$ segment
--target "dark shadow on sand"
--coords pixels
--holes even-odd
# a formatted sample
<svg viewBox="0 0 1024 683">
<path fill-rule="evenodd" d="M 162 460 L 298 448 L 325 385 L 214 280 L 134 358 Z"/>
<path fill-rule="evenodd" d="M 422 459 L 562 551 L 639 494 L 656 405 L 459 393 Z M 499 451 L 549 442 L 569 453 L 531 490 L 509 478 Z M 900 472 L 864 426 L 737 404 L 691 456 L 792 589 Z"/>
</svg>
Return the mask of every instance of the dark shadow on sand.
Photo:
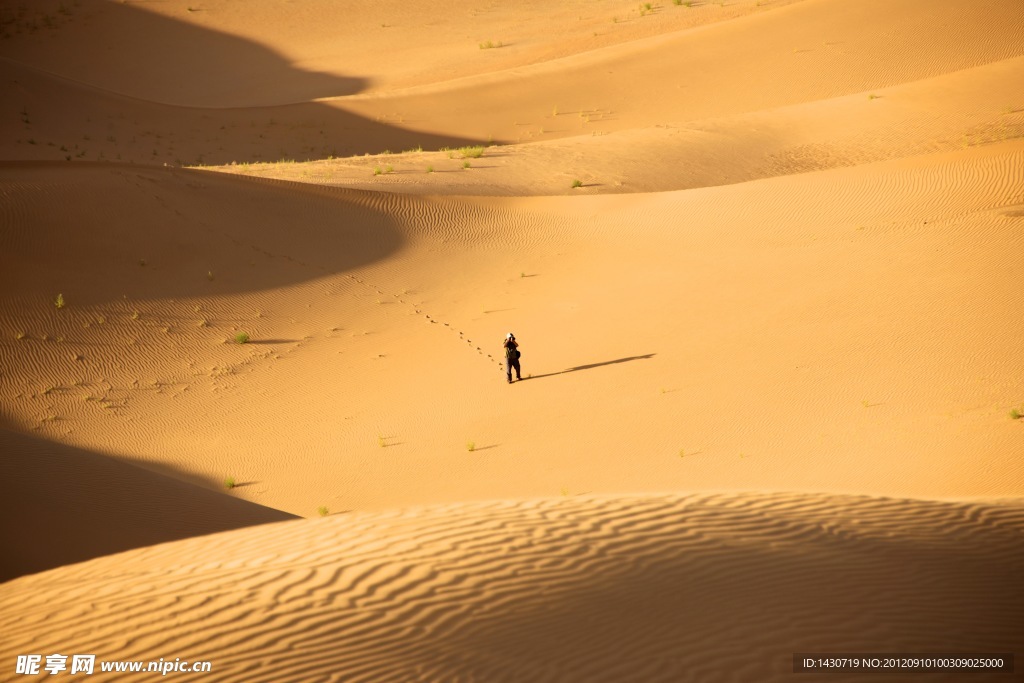
<svg viewBox="0 0 1024 683">
<path fill-rule="evenodd" d="M 527 377 L 519 381 L 523 381 L 550 377 L 580 371 L 637 360 L 651 358 L 657 354 L 653 353 L 649 354 L 626 357 L 613 360 L 590 364 L 572 367 L 562 371 Z"/>
<path fill-rule="evenodd" d="M 109 0 L 90 3 L 88 10 L 71 8 L 67 24 L 54 29 L 54 42 L 65 38 L 70 51 L 64 63 L 55 66 L 13 53 L 0 60 L 0 79 L 16 84 L 11 93 L 38 87 L 64 92 L 78 103 L 74 112 L 63 112 L 60 126 L 49 130 L 43 122 L 34 122 L 33 137 L 54 142 L 52 161 L 110 161 L 177 166 L 315 160 L 420 148 L 427 150 L 491 144 L 483 140 L 457 135 L 440 135 L 410 129 L 411 122 L 398 123 L 357 115 L 324 101 L 365 92 L 371 81 L 366 77 L 300 69 L 282 54 L 255 41 L 150 11 L 131 3 Z M 12 106 L 29 107 L 22 94 Z M 127 72 L 129 78 L 106 75 Z M 91 64 L 88 72 L 81 68 L 82 62 Z M 87 29 L 90 40 L 81 39 Z"/>
<path fill-rule="evenodd" d="M 0 541 L 5 549 L 0 557 L 0 581 L 135 548 L 266 523 L 295 519 L 294 515 L 244 500 L 225 490 L 223 484 L 205 480 L 165 464 L 150 469 L 128 461 L 8 429 L 0 419 Z"/>
</svg>

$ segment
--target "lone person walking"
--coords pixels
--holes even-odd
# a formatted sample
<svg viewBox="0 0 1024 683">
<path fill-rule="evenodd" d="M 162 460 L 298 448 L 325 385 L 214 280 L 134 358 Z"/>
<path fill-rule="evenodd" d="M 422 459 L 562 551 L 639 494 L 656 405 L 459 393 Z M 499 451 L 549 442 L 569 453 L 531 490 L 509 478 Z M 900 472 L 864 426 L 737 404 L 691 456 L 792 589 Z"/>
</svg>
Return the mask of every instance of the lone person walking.
<svg viewBox="0 0 1024 683">
<path fill-rule="evenodd" d="M 506 374 L 508 383 L 512 383 L 512 370 L 514 369 L 516 373 L 516 379 L 521 381 L 521 371 L 519 359 L 521 354 L 518 349 L 518 344 L 515 339 L 514 334 L 510 332 L 505 339 L 504 344 L 506 363 Z"/>
</svg>

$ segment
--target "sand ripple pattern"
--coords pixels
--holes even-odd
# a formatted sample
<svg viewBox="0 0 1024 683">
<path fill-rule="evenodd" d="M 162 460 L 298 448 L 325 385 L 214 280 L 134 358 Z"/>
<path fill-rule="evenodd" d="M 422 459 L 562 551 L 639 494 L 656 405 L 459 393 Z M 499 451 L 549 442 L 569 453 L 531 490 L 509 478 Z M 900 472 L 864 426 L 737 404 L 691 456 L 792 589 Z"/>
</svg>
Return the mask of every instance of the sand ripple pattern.
<svg viewBox="0 0 1024 683">
<path fill-rule="evenodd" d="M 14 580 L 0 587 L 1 659 L 11 662 L 17 653 L 94 652 L 101 658 L 146 660 L 173 657 L 213 661 L 215 680 L 276 681 L 788 681 L 793 651 L 1012 651 L 1019 643 L 1019 620 L 1024 604 L 1018 569 L 1024 565 L 1024 502 L 963 503 L 804 494 L 705 494 L 498 501 L 280 523 L 154 546 Z M 928 680 L 957 680 L 933 674 Z"/>
</svg>

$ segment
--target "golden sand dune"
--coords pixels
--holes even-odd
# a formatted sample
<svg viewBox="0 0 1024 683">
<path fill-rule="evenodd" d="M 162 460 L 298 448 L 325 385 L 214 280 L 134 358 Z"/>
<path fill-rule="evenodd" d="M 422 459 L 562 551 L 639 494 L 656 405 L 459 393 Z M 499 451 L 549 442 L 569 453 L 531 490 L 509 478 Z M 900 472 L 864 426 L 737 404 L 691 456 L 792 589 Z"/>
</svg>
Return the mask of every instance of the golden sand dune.
<svg viewBox="0 0 1024 683">
<path fill-rule="evenodd" d="M 529 143 L 576 140 L 563 154 L 536 161 L 532 174 L 588 173 L 613 192 L 618 182 L 643 192 L 646 176 L 627 183 L 631 165 L 656 167 L 655 177 L 671 175 L 693 145 L 704 178 L 671 185 L 658 180 L 649 189 L 670 189 L 764 177 L 771 167 L 736 178 L 737 156 L 756 166 L 765 151 L 779 153 L 777 138 L 801 138 L 790 131 L 804 120 L 721 121 L 716 128 L 741 139 L 709 157 L 706 139 L 685 135 L 694 129 L 715 135 L 713 120 L 856 95 L 859 105 L 811 113 L 819 139 L 861 133 L 889 138 L 901 112 L 919 126 L 928 119 L 921 107 L 940 120 L 926 125 L 915 145 L 978 133 L 956 124 L 1019 127 L 1021 121 L 1004 119 L 1024 106 L 1014 99 L 1019 70 L 975 94 L 961 86 L 958 101 L 930 108 L 936 102 L 895 100 L 868 101 L 877 91 L 1024 56 L 1024 16 L 1018 3 L 903 2 L 896 8 L 884 0 L 856 3 L 822 0 L 792 4 L 739 2 L 730 10 L 671 6 L 628 21 L 646 28 L 625 30 L 611 44 L 590 42 L 592 32 L 581 19 L 557 33 L 550 29 L 567 19 L 567 7 L 551 6 L 534 19 L 549 29 L 523 43 L 481 51 L 471 39 L 462 49 L 437 50 L 433 23 L 417 23 L 416 37 L 379 29 L 357 41 L 336 40 L 326 46 L 270 16 L 281 9 L 276 3 L 248 2 L 244 14 L 219 1 L 192 13 L 173 3 L 142 8 L 101 2 L 53 22 L 45 40 L 26 30 L 4 42 L 3 79 L 13 86 L 4 111 L 3 158 L 62 160 L 112 160 L 183 165 L 315 160 L 379 152 L 456 147 L 467 142 Z M 386 68 L 376 53 L 396 51 L 402 64 L 419 64 L 424 72 L 399 78 L 404 87 L 370 91 L 357 74 Z M 331 3 L 314 3 L 297 25 L 326 30 Z M 489 191 L 505 194 L 525 181 L 489 173 Z M 230 28 L 243 34 L 274 31 L 278 49 L 222 32 Z M 612 162 L 587 149 L 585 138 L 606 137 Z M 485 30 L 476 16 L 459 20 L 454 31 Z M 775 166 L 775 174 L 830 166 L 834 163 Z M 96 32 L 109 36 L 109 49 L 95 53 Z M 579 4 L 579 15 L 602 15 L 605 8 Z M 435 159 L 415 159 L 411 166 L 421 175 Z M 491 52 L 516 52 L 511 62 L 490 60 Z M 964 110 L 974 115 L 971 121 L 948 120 L 949 115 Z M 928 87 L 928 98 L 940 97 L 947 85 Z M 324 75 L 345 66 L 356 76 Z M 474 66 L 454 68 L 433 63 L 437 60 Z M 536 180 L 525 189 L 554 187 Z M 431 192 L 452 192 L 437 181 Z M 847 163 L 859 160 L 847 147 Z M 343 31 L 361 25 L 354 17 Z M 713 170 L 724 153 L 724 169 Z M 78 115 L 64 114 L 72 103 Z"/>
<path fill-rule="evenodd" d="M 20 654 L 93 653 L 106 660 L 209 659 L 209 680 L 482 681 L 752 681 L 789 679 L 796 651 L 1013 651 L 1020 641 L 1024 465 L 1024 316 L 1019 315 L 1024 235 L 1024 4 L 994 0 L 745 0 L 626 3 L 604 0 L 442 7 L 431 0 L 363 3 L 199 0 L 45 0 L 0 4 L 0 505 L 4 559 L 0 588 L 0 680 Z M 524 381 L 506 385 L 501 341 L 512 330 L 522 343 Z"/>
<path fill-rule="evenodd" d="M 594 134 L 588 131 L 597 117 L 592 111 L 562 112 L 556 117 L 576 134 L 524 144 L 488 148 L 480 158 L 465 159 L 462 152 L 420 151 L 322 160 L 301 164 L 285 161 L 215 167 L 225 172 L 402 193 L 527 196 L 665 191 L 722 185 L 930 153 L 947 152 L 1019 138 L 1024 134 L 1024 106 L 1010 107 L 1016 83 L 1024 81 L 1024 58 L 1014 58 L 905 84 L 762 111 Z M 578 178 L 583 187 L 572 186 Z M 424 173 L 431 166 L 437 173 Z"/>
<path fill-rule="evenodd" d="M 10 582 L 0 587 L 0 625 L 7 635 L 0 650 L 4 662 L 23 652 L 95 653 L 99 659 L 211 661 L 212 673 L 181 680 L 270 681 L 344 680 L 349 681 L 790 681 L 793 652 L 858 651 L 1013 651 L 1019 644 L 1019 615 L 1024 606 L 1017 568 L 1024 562 L 1024 509 L 1017 503 L 950 503 L 850 496 L 720 494 L 556 499 L 462 504 L 271 525 L 137 550 Z M 827 680 L 897 680 L 875 673 Z M 964 681 L 959 675 L 928 674 L 928 681 Z M 1003 681 L 1006 675 L 971 674 L 970 680 Z M 103 680 L 131 680 L 134 673 Z"/>
<path fill-rule="evenodd" d="M 1014 313 L 1022 240 L 1024 147 L 1018 141 L 951 153 L 678 193 L 542 199 L 441 199 L 372 193 L 186 171 L 108 166 L 19 167 L 8 170 L 2 346 L 9 363 L 3 398 L 15 426 L 91 450 L 174 467 L 217 483 L 229 476 L 257 483 L 233 495 L 301 515 L 313 515 L 319 506 L 340 510 L 590 491 L 756 488 L 877 493 L 898 496 L 1016 496 L 1024 482 L 1018 424 L 1006 417 L 1024 394 L 1020 359 L 1010 351 L 1024 335 L 1022 318 Z M 507 388 L 500 372 L 501 339 L 510 328 L 521 336 L 527 382 Z M 72 216 L 89 216 L 87 233 Z"/>
</svg>

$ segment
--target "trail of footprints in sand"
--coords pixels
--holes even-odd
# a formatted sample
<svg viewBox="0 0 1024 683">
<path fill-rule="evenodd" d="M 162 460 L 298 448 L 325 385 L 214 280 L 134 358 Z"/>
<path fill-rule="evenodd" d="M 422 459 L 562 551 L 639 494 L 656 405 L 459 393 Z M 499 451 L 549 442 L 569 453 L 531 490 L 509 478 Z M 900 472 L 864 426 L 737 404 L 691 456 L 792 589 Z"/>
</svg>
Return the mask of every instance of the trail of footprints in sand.
<svg viewBox="0 0 1024 683">
<path fill-rule="evenodd" d="M 450 323 L 437 320 L 423 310 L 422 305 L 405 299 L 399 293 L 390 293 L 391 297 L 414 311 L 417 315 L 421 315 L 431 324 L 440 324 L 455 334 L 481 357 L 485 357 L 496 364 L 500 369 L 504 368 L 502 361 L 488 353 L 466 336 L 464 332 L 454 327 Z M 248 246 L 254 251 L 269 258 L 281 259 L 299 266 L 316 270 L 325 270 L 321 268 L 286 254 L 278 254 L 253 244 L 244 242 L 227 234 L 223 235 L 237 246 Z M 346 278 L 383 297 L 390 295 L 376 285 L 353 274 L 345 274 Z M 214 232 L 213 228 L 207 223 L 200 221 L 201 225 L 209 231 Z M 296 345 L 291 351 L 309 341 L 308 337 Z"/>
<path fill-rule="evenodd" d="M 464 332 L 450 325 L 450 323 L 437 320 L 423 310 L 422 305 L 408 301 L 399 294 L 394 293 L 390 295 L 400 303 L 412 309 L 417 315 L 421 315 L 431 324 L 441 324 L 453 333 L 458 335 L 459 339 L 476 351 L 478 355 L 483 356 L 495 363 L 499 368 L 503 367 L 502 363 L 473 342 Z M 358 276 L 347 274 L 347 278 L 360 284 L 381 296 L 388 296 L 388 293 Z"/>
</svg>

